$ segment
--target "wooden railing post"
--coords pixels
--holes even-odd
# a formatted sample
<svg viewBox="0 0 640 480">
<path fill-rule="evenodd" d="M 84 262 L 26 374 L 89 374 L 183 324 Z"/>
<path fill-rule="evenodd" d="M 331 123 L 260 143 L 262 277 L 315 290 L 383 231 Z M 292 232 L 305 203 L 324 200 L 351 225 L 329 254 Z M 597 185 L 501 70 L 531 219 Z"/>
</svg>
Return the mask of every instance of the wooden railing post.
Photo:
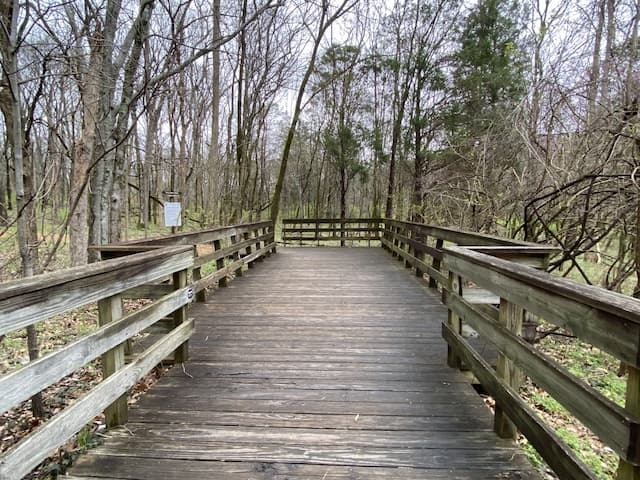
<svg viewBox="0 0 640 480">
<path fill-rule="evenodd" d="M 102 326 L 120 319 L 122 316 L 122 301 L 120 295 L 115 295 L 98 301 L 98 311 L 99 325 Z M 114 374 L 125 365 L 125 344 L 123 343 L 102 354 L 102 371 L 104 379 Z M 127 394 L 120 397 L 105 409 L 105 421 L 108 428 L 125 424 L 128 420 L 128 415 Z"/>
<path fill-rule="evenodd" d="M 259 237 L 263 235 L 264 229 L 260 228 L 262 229 L 257 229 L 255 232 L 255 237 L 257 237 L 258 239 L 255 244 L 256 251 L 258 251 L 262 248 L 261 243 L 259 239 Z M 255 261 L 262 262 L 264 258 L 261 254 Z"/>
<path fill-rule="evenodd" d="M 225 266 L 225 258 L 223 257 L 216 260 L 216 269 L 219 270 L 223 269 Z M 226 275 L 218 280 L 218 287 L 222 288 L 227 287 L 227 280 Z M 222 248 L 221 244 L 221 240 L 215 240 L 213 243 L 215 251 L 220 251 Z"/>
<path fill-rule="evenodd" d="M 187 286 L 187 270 L 181 270 L 173 274 L 173 282 L 174 290 L 178 290 Z M 183 363 L 187 361 L 188 357 L 188 342 L 185 342 L 178 347 L 174 353 L 174 363 Z M 176 310 L 173 315 L 174 328 L 177 327 L 188 320 L 187 313 L 187 305 L 184 305 Z"/>
<path fill-rule="evenodd" d="M 397 237 L 398 231 L 399 233 L 399 228 L 394 226 L 393 225 L 391 229 L 393 233 L 393 246 L 397 248 L 399 248 L 400 243 Z M 392 251 L 392 257 L 399 257 L 399 256 L 396 251 Z"/>
<path fill-rule="evenodd" d="M 462 295 L 462 283 L 459 275 L 451 271 L 450 270 L 449 275 L 448 287 L 447 290 L 443 289 L 443 297 L 445 296 L 447 291 L 451 294 L 455 294 Z M 448 324 L 455 333 L 462 333 L 462 323 L 460 317 L 450 309 L 448 311 Z M 452 368 L 460 369 L 463 366 L 460 358 L 448 344 L 447 346 L 447 365 Z"/>
<path fill-rule="evenodd" d="M 626 392 L 625 409 L 629 414 L 636 417 L 640 417 L 640 369 L 628 365 L 627 368 L 628 375 Z M 620 458 L 618 467 L 617 476 L 617 480 L 640 480 L 640 467 L 632 464 Z"/>
<path fill-rule="evenodd" d="M 441 267 L 441 259 L 434 257 L 432 263 L 432 267 L 436 270 L 440 271 Z M 438 284 L 435 278 L 430 276 L 429 281 L 429 288 L 437 288 Z M 435 248 L 440 251 L 442 251 L 444 240 L 439 238 L 436 240 L 436 244 Z"/>
<path fill-rule="evenodd" d="M 383 229 L 380 233 L 381 238 L 385 240 L 386 241 L 388 241 L 388 235 L 386 231 L 388 228 L 387 220 L 385 218 L 382 222 Z M 389 251 L 389 250 L 385 243 L 381 241 L 382 248 L 387 251 Z"/>
<path fill-rule="evenodd" d="M 248 255 L 252 254 L 252 249 L 251 245 L 248 245 L 245 250 L 245 254 Z M 247 242 L 250 238 L 250 232 L 245 232 L 243 235 L 243 239 Z M 254 261 L 250 261 L 247 265 L 248 268 L 252 268 L 254 267 L 253 262 Z"/>
<path fill-rule="evenodd" d="M 277 253 L 276 245 L 275 240 L 275 225 L 274 223 L 270 223 L 272 224 L 266 228 L 268 228 L 268 232 L 270 233 L 272 238 L 271 239 L 273 242 L 273 246 L 271 250 L 272 255 L 273 254 Z"/>
<path fill-rule="evenodd" d="M 237 261 L 241 258 L 240 257 L 239 251 L 235 251 L 232 255 L 231 257 L 233 262 Z M 231 244 L 234 245 L 239 242 L 236 235 L 231 235 L 230 240 L 231 240 Z M 240 265 L 240 268 L 236 269 L 234 273 L 236 277 L 242 277 L 242 268 Z"/>
<path fill-rule="evenodd" d="M 509 330 L 519 336 L 521 335 L 523 318 L 524 313 L 523 308 L 515 304 L 504 299 L 500 299 L 499 322 Z M 520 387 L 523 377 L 521 370 L 515 366 L 513 362 L 507 358 L 504 354 L 499 353 L 496 368 L 496 373 L 507 385 L 516 390 Z M 495 404 L 494 429 L 499 437 L 509 439 L 517 439 L 517 428 L 504 412 L 499 403 Z"/>
<path fill-rule="evenodd" d="M 192 279 L 194 283 L 201 280 L 202 276 L 201 271 L 201 267 L 199 266 L 192 269 Z M 204 288 L 197 292 L 195 298 L 197 302 L 206 302 L 206 288 Z M 194 258 L 198 258 L 198 252 L 197 247 L 198 246 L 194 245 Z"/>
<path fill-rule="evenodd" d="M 408 238 L 413 238 L 413 233 L 410 229 L 406 229 L 403 231 L 403 235 Z M 406 243 L 406 251 L 409 255 L 413 255 L 413 250 L 410 243 Z M 406 268 L 410 269 L 412 266 L 409 260 L 405 259 L 404 262 L 405 268 Z"/>
<path fill-rule="evenodd" d="M 424 261 L 425 257 L 424 249 L 420 248 L 414 248 L 414 255 L 419 261 Z M 424 244 L 426 241 L 426 237 L 421 233 L 419 234 L 414 232 L 414 239 L 421 244 Z M 416 273 L 415 271 L 417 277 L 422 279 L 424 276 L 424 272 L 420 268 L 416 268 Z"/>
</svg>

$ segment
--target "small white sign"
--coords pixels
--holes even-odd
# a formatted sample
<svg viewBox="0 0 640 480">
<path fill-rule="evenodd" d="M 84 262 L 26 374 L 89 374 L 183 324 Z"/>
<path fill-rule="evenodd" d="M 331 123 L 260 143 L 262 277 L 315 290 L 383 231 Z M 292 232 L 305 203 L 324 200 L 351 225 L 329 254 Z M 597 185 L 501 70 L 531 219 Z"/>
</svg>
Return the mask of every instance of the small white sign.
<svg viewBox="0 0 640 480">
<path fill-rule="evenodd" d="M 164 202 L 164 208 L 165 226 L 170 227 L 177 227 L 181 226 L 181 202 Z"/>
</svg>

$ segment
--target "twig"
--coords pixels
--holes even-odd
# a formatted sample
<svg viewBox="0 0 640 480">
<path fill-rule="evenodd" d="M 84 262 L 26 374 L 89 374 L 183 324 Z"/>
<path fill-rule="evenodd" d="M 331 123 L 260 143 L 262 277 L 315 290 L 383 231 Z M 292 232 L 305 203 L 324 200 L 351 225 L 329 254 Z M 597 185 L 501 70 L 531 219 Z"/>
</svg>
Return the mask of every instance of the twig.
<svg viewBox="0 0 640 480">
<path fill-rule="evenodd" d="M 183 363 L 181 364 L 183 373 L 190 378 L 194 378 L 193 376 L 186 371 L 185 364 Z"/>
</svg>

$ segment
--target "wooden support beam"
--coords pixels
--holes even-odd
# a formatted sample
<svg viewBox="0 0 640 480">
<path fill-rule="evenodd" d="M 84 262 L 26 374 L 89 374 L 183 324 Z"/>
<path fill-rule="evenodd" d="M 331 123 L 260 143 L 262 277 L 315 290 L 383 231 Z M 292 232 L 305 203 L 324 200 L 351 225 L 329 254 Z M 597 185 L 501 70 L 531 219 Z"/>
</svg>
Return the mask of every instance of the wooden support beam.
<svg viewBox="0 0 640 480">
<path fill-rule="evenodd" d="M 432 266 L 434 270 L 440 271 L 441 267 L 441 257 L 433 256 Z M 437 288 L 438 284 L 437 280 L 432 276 L 430 276 L 429 281 L 429 288 Z M 436 240 L 436 249 L 440 251 L 443 247 L 444 241 L 441 237 Z"/>
<path fill-rule="evenodd" d="M 216 260 L 216 270 L 222 270 L 225 266 L 225 261 L 224 257 Z M 228 286 L 226 275 L 218 280 L 218 287 L 223 288 Z M 222 249 L 221 240 L 216 240 L 213 242 L 214 250 L 218 251 Z"/>
<path fill-rule="evenodd" d="M 245 253 L 247 256 L 251 255 L 252 251 L 252 247 L 253 246 L 249 245 L 245 247 Z M 243 238 L 245 241 L 249 241 L 251 236 L 251 232 L 246 232 L 244 233 L 243 234 Z M 249 268 L 253 268 L 253 261 L 251 261 L 247 263 L 247 267 Z"/>
<path fill-rule="evenodd" d="M 450 292 L 454 292 L 461 296 L 462 294 L 462 284 L 460 276 L 453 272 L 449 272 L 449 277 L 447 290 Z M 450 328 L 456 333 L 461 334 L 462 330 L 462 322 L 459 316 L 451 309 L 449 309 L 447 323 Z M 461 360 L 452 347 L 448 344 L 447 349 L 447 365 L 452 368 L 460 369 L 462 366 Z M 443 288 L 443 295 L 447 293 Z"/>
<path fill-rule="evenodd" d="M 192 277 L 193 283 L 197 283 L 202 278 L 201 271 L 201 266 L 197 266 L 192 269 Z M 197 302 L 206 302 L 206 289 L 202 289 L 196 293 L 196 297 L 195 298 Z M 194 258 L 197 258 L 198 252 L 196 246 L 194 246 Z"/>
<path fill-rule="evenodd" d="M 240 258 L 239 250 L 236 250 L 231 256 L 233 262 L 237 262 Z M 238 277 L 242 277 L 242 267 L 240 264 L 240 267 L 234 271 L 235 276 Z M 236 235 L 232 235 L 230 239 L 231 240 L 231 244 L 234 245 L 238 243 L 238 239 Z"/>
<path fill-rule="evenodd" d="M 521 307 L 504 299 L 500 299 L 499 322 L 510 331 L 516 335 L 521 336 L 524 311 Z M 519 390 L 523 377 L 521 370 L 503 353 L 499 353 L 496 369 L 496 375 L 515 391 Z M 509 439 L 516 439 L 518 433 L 517 428 L 513 422 L 508 418 L 499 402 L 495 404 L 494 429 L 498 436 Z"/>
<path fill-rule="evenodd" d="M 256 241 L 255 246 L 255 250 L 258 251 L 262 248 L 260 237 L 266 233 L 262 227 L 261 229 L 257 229 L 255 232 Z M 261 256 L 256 259 L 256 261 L 261 262 L 264 260 L 263 256 Z"/>
<path fill-rule="evenodd" d="M 122 301 L 120 295 L 115 295 L 98 301 L 99 325 L 103 326 L 118 320 L 122 317 Z M 102 355 L 102 366 L 103 380 L 112 375 L 125 366 L 125 341 Z M 127 394 L 125 393 L 105 409 L 105 419 L 107 427 L 112 427 L 125 424 L 128 420 Z"/>
<path fill-rule="evenodd" d="M 628 374 L 626 394 L 625 409 L 632 415 L 640 417 L 640 369 L 628 365 L 627 370 Z M 617 480 L 640 480 L 640 466 L 627 462 L 621 458 L 618 465 Z M 630 440 L 629 450 L 633 451 L 637 451 L 639 447 L 638 443 L 640 439 L 634 438 Z"/>
<path fill-rule="evenodd" d="M 181 289 L 187 286 L 187 270 L 182 270 L 173 274 L 173 285 L 175 290 Z M 176 349 L 174 355 L 174 363 L 184 363 L 188 358 L 188 342 L 186 341 Z M 174 327 L 178 327 L 187 321 L 187 306 L 185 305 L 176 310 L 173 315 Z"/>
</svg>

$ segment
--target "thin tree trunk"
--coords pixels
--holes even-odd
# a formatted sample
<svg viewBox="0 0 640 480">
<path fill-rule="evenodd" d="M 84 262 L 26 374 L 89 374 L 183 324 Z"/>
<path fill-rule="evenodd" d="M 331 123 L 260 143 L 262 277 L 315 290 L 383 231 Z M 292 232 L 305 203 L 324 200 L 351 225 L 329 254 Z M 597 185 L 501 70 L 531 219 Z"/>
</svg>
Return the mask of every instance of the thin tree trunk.
<svg viewBox="0 0 640 480">
<path fill-rule="evenodd" d="M 29 160 L 25 161 L 24 154 L 25 141 L 22 120 L 21 96 L 18 75 L 18 47 L 19 43 L 18 32 L 19 4 L 18 0 L 13 0 L 12 4 L 6 3 L 2 4 L 0 13 L 4 26 L 10 25 L 9 31 L 4 30 L 0 37 L 0 49 L 2 56 L 5 77 L 4 82 L 5 89 L 0 95 L 0 106 L 5 119 L 7 144 L 11 147 L 14 161 L 17 216 L 17 230 L 18 246 L 22 264 L 22 276 L 27 277 L 33 276 L 36 269 L 34 254 L 35 241 L 33 229 L 35 225 L 31 217 L 34 213 L 33 204 L 32 173 Z M 28 325 L 27 330 L 27 340 L 29 357 L 32 362 L 39 357 L 37 334 L 35 325 Z M 33 415 L 38 418 L 44 416 L 44 407 L 41 394 L 39 393 L 31 398 Z"/>
<path fill-rule="evenodd" d="M 298 90 L 296 101 L 292 118 L 283 149 L 277 181 L 272 198 L 271 213 L 271 219 L 275 224 L 278 219 L 280 211 L 280 201 L 287 169 L 287 165 L 291 149 L 302 109 L 302 103 L 307 84 L 314 70 L 318 51 L 323 37 L 326 31 L 331 25 L 336 20 L 349 10 L 354 3 L 349 6 L 349 0 L 344 0 L 331 17 L 327 18 L 328 7 L 328 3 L 324 1 L 322 10 L 318 25 L 318 30 L 314 39 L 314 43 L 310 60 Z"/>
</svg>

